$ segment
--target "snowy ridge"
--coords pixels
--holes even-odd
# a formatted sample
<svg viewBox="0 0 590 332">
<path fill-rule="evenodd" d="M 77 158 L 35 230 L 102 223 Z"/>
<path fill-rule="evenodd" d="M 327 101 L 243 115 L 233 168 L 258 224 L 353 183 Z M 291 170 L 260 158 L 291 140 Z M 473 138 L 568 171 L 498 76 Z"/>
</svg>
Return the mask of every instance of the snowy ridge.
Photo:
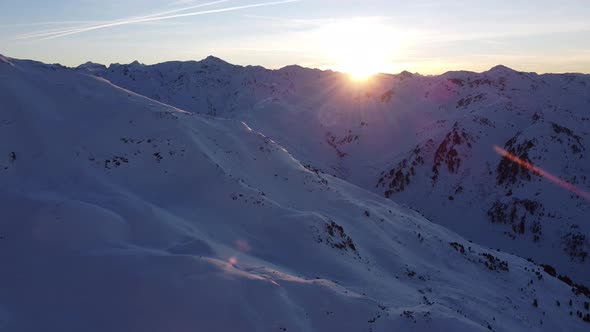
<svg viewBox="0 0 590 332">
<path fill-rule="evenodd" d="M 133 91 L 192 112 L 241 120 L 284 146 L 302 163 L 336 176 L 418 210 L 435 222 L 446 226 L 470 239 L 551 265 L 580 281 L 590 278 L 590 225 L 585 221 L 590 201 L 540 176 L 515 167 L 498 153 L 495 147 L 508 151 L 583 191 L 590 192 L 590 161 L 587 154 L 590 95 L 590 76 L 581 74 L 543 74 L 519 72 L 503 66 L 497 66 L 483 73 L 449 72 L 439 76 L 423 76 L 406 72 L 396 75 L 380 75 L 362 84 L 352 82 L 345 75 L 293 66 L 273 71 L 258 67 L 240 67 L 209 58 L 199 62 L 175 62 L 152 65 L 114 65 L 96 74 Z"/>
<path fill-rule="evenodd" d="M 252 331 L 383 331 L 395 329 L 423 331 L 512 331 L 517 330 L 582 331 L 588 328 L 588 289 L 559 280 L 555 272 L 505 253 L 483 248 L 378 195 L 305 166 L 257 128 L 240 122 L 187 113 L 132 93 L 99 79 L 56 66 L 13 60 L 14 66 L 0 66 L 0 100 L 4 108 L 0 116 L 1 161 L 0 178 L 0 231 L 1 261 L 4 271 L 0 279 L 0 325 L 10 331 L 62 330 L 109 331 L 231 330 Z"/>
<path fill-rule="evenodd" d="M 9 59 L 1 54 L 0 55 L 0 63 L 5 64 L 10 64 L 10 63 Z"/>
</svg>

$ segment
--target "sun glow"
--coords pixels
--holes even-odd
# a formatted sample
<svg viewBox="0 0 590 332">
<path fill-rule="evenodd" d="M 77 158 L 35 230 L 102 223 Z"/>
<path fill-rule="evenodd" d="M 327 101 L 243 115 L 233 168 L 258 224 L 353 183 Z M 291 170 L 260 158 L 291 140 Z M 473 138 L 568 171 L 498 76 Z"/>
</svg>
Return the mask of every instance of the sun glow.
<svg viewBox="0 0 590 332">
<path fill-rule="evenodd" d="M 378 21 L 369 19 L 352 19 L 347 21 L 343 21 L 327 25 L 323 30 L 323 38 L 325 51 L 328 57 L 333 64 L 333 69 L 349 74 L 355 80 L 365 80 L 378 73 L 383 72 L 391 72 L 393 68 L 393 59 L 396 52 L 399 47 L 400 39 L 396 32 L 390 27 Z"/>
<path fill-rule="evenodd" d="M 342 62 L 341 66 L 341 70 L 349 75 L 353 79 L 359 81 L 363 81 L 368 79 L 377 73 L 387 71 L 384 69 L 384 65 L 375 64 L 364 61 L 364 57 L 361 53 L 361 55 L 351 57 L 351 59 Z"/>
</svg>

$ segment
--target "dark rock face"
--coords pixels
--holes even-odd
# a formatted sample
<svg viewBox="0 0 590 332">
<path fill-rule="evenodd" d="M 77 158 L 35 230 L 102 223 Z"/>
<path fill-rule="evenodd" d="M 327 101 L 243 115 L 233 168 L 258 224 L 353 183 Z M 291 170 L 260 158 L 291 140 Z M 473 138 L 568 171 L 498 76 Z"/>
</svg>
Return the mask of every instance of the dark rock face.
<svg viewBox="0 0 590 332">
<path fill-rule="evenodd" d="M 530 232 L 533 236 L 535 242 L 541 240 L 542 230 L 542 225 L 540 221 L 545 214 L 545 209 L 541 203 L 527 199 L 513 198 L 507 202 L 496 201 L 488 211 L 487 214 L 492 223 L 505 224 L 511 225 L 512 234 L 508 233 L 512 238 L 519 234 L 521 235 Z"/>
<path fill-rule="evenodd" d="M 535 147 L 536 139 L 531 140 L 525 139 L 519 143 L 518 140 L 520 133 L 504 144 L 505 150 L 512 156 L 523 162 L 524 163 L 519 163 L 507 157 L 502 158 L 497 167 L 497 184 L 507 186 L 516 184 L 519 180 L 528 181 L 532 180 L 532 175 L 538 175 L 535 171 L 525 166 L 532 163 L 529 157 L 529 151 Z"/>
<path fill-rule="evenodd" d="M 457 174 L 461 166 L 463 156 L 458 152 L 463 149 L 471 149 L 472 145 L 473 139 L 464 129 L 460 128 L 458 123 L 455 123 L 452 131 L 447 134 L 442 142 L 439 146 L 434 156 L 434 160 L 432 170 L 432 178 L 433 184 L 437 182 L 440 172 L 440 168 L 444 165 L 450 174 Z"/>
</svg>

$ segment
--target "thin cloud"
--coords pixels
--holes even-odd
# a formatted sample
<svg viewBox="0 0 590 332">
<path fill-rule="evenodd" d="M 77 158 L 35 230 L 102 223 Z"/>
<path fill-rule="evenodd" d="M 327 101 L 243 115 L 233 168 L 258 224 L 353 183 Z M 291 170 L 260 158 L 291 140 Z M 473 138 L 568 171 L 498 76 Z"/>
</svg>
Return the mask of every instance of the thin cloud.
<svg viewBox="0 0 590 332">
<path fill-rule="evenodd" d="M 75 34 L 101 29 L 118 26 L 140 23 L 158 21 L 186 17 L 233 11 L 259 7 L 278 5 L 296 2 L 301 0 L 287 0 L 266 2 L 237 6 L 179 14 L 169 15 L 170 14 L 184 11 L 201 7 L 214 5 L 229 1 L 231 0 L 220 0 L 207 3 L 164 12 L 140 17 L 130 18 L 113 21 L 102 24 L 50 32 L 44 31 L 33 34 L 17 36 L 17 39 L 27 39 L 43 37 L 41 40 L 53 39 Z"/>
<path fill-rule="evenodd" d="M 103 22 L 96 22 L 75 28 L 61 29 L 53 29 L 18 35 L 15 40 L 49 37 L 41 39 L 51 39 L 54 35 L 56 36 L 73 32 L 79 31 L 83 32 L 86 29 L 112 24 L 117 25 L 136 23 L 138 21 L 162 16 L 198 8 L 220 4 L 232 0 L 219 0 L 197 5 L 189 6 L 172 10 L 141 16 Z"/>
</svg>

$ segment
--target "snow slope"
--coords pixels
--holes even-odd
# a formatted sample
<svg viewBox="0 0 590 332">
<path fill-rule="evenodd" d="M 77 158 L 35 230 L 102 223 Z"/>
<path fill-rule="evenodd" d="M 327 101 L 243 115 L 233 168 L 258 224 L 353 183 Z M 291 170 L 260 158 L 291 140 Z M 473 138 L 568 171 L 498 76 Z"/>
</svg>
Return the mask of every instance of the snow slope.
<svg viewBox="0 0 590 332">
<path fill-rule="evenodd" d="M 505 253 L 481 247 L 395 203 L 335 177 L 307 169 L 280 145 L 239 121 L 190 113 L 128 91 L 100 78 L 41 63 L 0 58 L 0 162 L 0 264 L 0 327 L 10 331 L 195 331 L 385 331 L 398 330 L 435 331 L 443 330 L 464 331 L 490 330 L 582 331 L 588 329 L 588 289 L 556 275 L 554 271 Z"/>
<path fill-rule="evenodd" d="M 590 192 L 589 130 L 590 126 L 590 76 L 581 74 L 545 75 L 518 72 L 500 65 L 484 73 L 450 72 L 440 76 L 422 76 L 405 72 L 398 75 L 380 75 L 367 82 L 353 82 L 344 75 L 292 66 L 273 71 L 258 67 L 236 67 L 212 56 L 199 62 L 171 62 L 148 66 L 140 64 L 116 65 L 94 73 L 130 90 L 189 111 L 241 120 L 284 146 L 301 162 L 419 210 L 431 220 L 450 228 L 470 239 L 554 266 L 580 281 L 590 279 L 590 226 L 586 217 L 590 209 L 590 200 L 582 192 Z M 560 179 L 562 186 L 503 158 L 498 147 Z"/>
</svg>

